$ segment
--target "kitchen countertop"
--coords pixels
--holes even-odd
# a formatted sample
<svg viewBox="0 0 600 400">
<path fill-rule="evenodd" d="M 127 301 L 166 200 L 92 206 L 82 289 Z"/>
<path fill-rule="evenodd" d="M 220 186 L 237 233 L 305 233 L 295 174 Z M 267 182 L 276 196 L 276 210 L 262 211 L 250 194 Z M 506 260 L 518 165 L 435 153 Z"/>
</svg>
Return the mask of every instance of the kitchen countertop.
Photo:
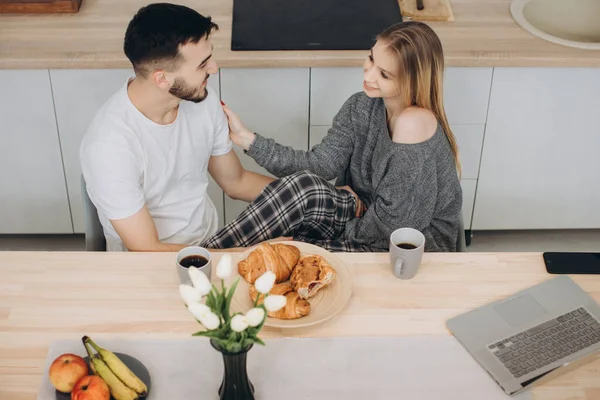
<svg viewBox="0 0 600 400">
<path fill-rule="evenodd" d="M 111 68 L 130 68 L 129 63 L 122 51 L 123 37 L 128 22 L 140 6 L 149 2 L 140 0 L 84 0 L 79 14 L 51 15 L 0 15 L 0 69 Z M 451 0 L 455 21 L 430 23 L 442 40 L 448 66 L 477 67 L 487 66 L 540 67 L 600 67 L 600 52 L 570 48 L 547 42 L 532 35 L 517 25 L 510 15 L 509 8 L 510 0 Z M 232 0 L 204 0 L 200 1 L 182 0 L 178 2 L 192 7 L 205 15 L 211 15 L 221 28 L 214 36 L 215 56 L 221 67 L 229 68 L 244 67 L 357 67 L 362 65 L 366 52 L 360 51 L 316 51 L 234 52 L 230 50 L 231 30 Z"/>
<path fill-rule="evenodd" d="M 46 370 L 44 363 L 50 343 L 55 340 L 79 338 L 85 334 L 95 338 L 189 339 L 200 327 L 188 312 L 179 297 L 174 253 L 13 252 L 0 252 L 0 399 L 31 400 L 35 398 Z M 291 337 L 450 335 L 444 323 L 448 318 L 551 278 L 546 272 L 541 253 L 426 253 L 416 278 L 406 281 L 393 278 L 387 253 L 337 253 L 338 257 L 347 265 L 353 279 L 353 295 L 345 308 L 331 320 L 308 328 L 289 330 L 266 328 L 261 333 L 262 338 Z M 600 399 L 599 359 L 532 389 L 536 399 Z M 600 275 L 572 275 L 573 279 L 596 300 L 600 302 Z M 222 253 L 215 253 L 213 263 L 217 264 Z M 237 261 L 240 253 L 232 253 L 233 261 Z"/>
</svg>

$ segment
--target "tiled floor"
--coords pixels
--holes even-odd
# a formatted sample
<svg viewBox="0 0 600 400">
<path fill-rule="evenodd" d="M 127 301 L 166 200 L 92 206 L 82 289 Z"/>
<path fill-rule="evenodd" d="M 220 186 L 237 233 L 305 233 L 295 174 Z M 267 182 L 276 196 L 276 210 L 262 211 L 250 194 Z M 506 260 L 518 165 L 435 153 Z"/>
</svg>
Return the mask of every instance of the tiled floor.
<svg viewBox="0 0 600 400">
<path fill-rule="evenodd" d="M 567 231 L 490 231 L 474 232 L 471 245 L 467 248 L 469 252 L 533 252 L 556 251 L 581 251 L 600 252 L 600 230 L 569 230 Z"/>
<path fill-rule="evenodd" d="M 85 251 L 85 240 L 84 235 L 0 235 L 0 251 Z"/>
<path fill-rule="evenodd" d="M 600 230 L 572 230 L 570 231 L 498 231 L 474 232 L 471 245 L 466 249 L 470 252 L 507 252 L 511 251 L 522 252 L 531 251 L 535 252 L 552 251 L 591 251 L 600 252 Z M 0 250 L 6 250 L 23 251 L 27 250 L 42 251 L 85 251 L 84 235 L 29 235 L 25 236 L 13 235 L 0 235 Z"/>
</svg>

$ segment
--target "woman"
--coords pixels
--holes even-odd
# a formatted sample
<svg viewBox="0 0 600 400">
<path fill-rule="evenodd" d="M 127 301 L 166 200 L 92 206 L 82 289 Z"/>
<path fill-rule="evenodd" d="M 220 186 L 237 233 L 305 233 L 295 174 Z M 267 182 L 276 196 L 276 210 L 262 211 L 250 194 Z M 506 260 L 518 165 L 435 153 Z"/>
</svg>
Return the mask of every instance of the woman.
<svg viewBox="0 0 600 400">
<path fill-rule="evenodd" d="M 280 178 L 269 184 L 239 217 L 203 244 L 208 247 L 219 248 L 246 246 L 281 236 L 291 236 L 295 239 L 315 244 L 333 251 L 388 251 L 390 233 L 401 227 L 410 227 L 420 230 L 426 237 L 426 251 L 455 251 L 457 246 L 458 223 L 462 205 L 462 193 L 458 175 L 460 168 L 457 145 L 444 111 L 442 94 L 444 66 L 442 46 L 435 32 L 425 24 L 417 22 L 404 22 L 391 27 L 382 33 L 365 61 L 363 91 L 355 94 L 348 99 L 334 119 L 332 127 L 322 142 L 307 152 L 285 147 L 248 130 L 231 110 L 224 106 L 229 122 L 231 139 L 268 171 Z M 348 185 L 337 188 L 326 181 L 336 179 L 338 185 Z"/>
</svg>

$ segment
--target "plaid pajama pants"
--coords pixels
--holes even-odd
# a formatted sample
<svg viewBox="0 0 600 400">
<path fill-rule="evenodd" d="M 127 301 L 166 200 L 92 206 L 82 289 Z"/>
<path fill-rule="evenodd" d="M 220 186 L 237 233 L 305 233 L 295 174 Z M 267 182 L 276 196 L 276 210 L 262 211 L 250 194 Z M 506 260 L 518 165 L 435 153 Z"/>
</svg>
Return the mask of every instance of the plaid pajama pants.
<svg viewBox="0 0 600 400">
<path fill-rule="evenodd" d="M 355 217 L 356 200 L 352 194 L 344 190 L 340 190 L 324 179 L 307 171 L 302 171 L 276 180 L 267 185 L 258 197 L 233 221 L 224 227 L 211 237 L 202 242 L 201 246 L 208 248 L 217 248 L 248 247 L 267 240 L 283 236 L 292 236 L 297 240 L 315 244 L 332 251 L 368 251 L 362 245 L 340 238 L 346 223 Z"/>
</svg>

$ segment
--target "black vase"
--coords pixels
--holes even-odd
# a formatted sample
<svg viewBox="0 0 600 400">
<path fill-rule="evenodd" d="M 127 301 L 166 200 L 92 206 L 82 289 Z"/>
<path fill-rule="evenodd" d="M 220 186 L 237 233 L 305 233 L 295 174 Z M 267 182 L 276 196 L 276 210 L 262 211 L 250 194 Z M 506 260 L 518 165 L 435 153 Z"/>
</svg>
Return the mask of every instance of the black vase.
<svg viewBox="0 0 600 400">
<path fill-rule="evenodd" d="M 224 370 L 223 379 L 218 391 L 220 400 L 255 400 L 254 393 L 254 388 L 247 375 L 247 352 L 251 349 L 253 345 L 239 352 L 231 353 L 220 347 L 216 342 L 211 339 L 211 345 L 222 354 L 224 365 Z"/>
</svg>

